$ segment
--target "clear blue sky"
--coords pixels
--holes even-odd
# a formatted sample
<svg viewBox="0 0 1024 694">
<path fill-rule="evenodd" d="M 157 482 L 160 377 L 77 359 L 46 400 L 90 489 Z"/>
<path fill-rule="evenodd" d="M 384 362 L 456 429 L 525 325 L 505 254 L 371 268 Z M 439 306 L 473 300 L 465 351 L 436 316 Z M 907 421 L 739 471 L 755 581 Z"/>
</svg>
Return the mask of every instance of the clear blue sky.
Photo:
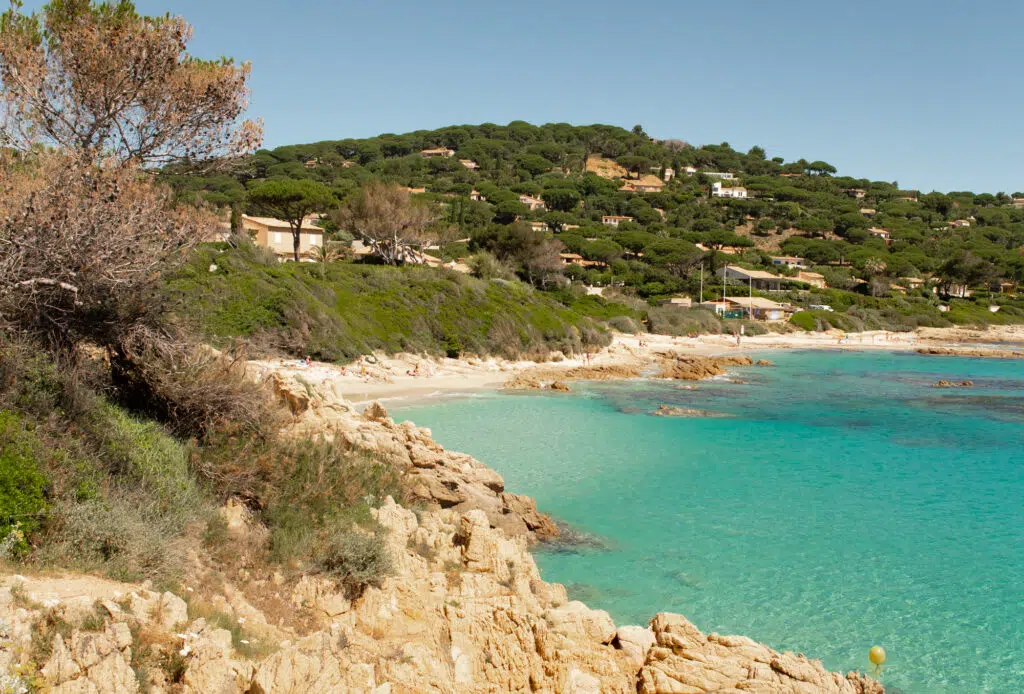
<svg viewBox="0 0 1024 694">
<path fill-rule="evenodd" d="M 446 0 L 135 0 L 140 12 L 181 14 L 197 27 L 192 52 L 205 57 L 227 55 L 253 62 L 251 115 L 265 119 L 266 147 L 469 123 L 523 121 L 643 125 L 649 135 L 698 143 L 728 142 L 739 150 L 761 144 L 771 156 L 827 160 L 845 174 L 898 182 L 905 188 L 1015 192 L 1024 190 L 1024 88 L 1019 80 L 1024 61 L 1024 4 L 1018 0 L 961 1 L 903 0 L 760 0 L 612 2 L 605 0 L 526 0 L 501 2 Z"/>
</svg>

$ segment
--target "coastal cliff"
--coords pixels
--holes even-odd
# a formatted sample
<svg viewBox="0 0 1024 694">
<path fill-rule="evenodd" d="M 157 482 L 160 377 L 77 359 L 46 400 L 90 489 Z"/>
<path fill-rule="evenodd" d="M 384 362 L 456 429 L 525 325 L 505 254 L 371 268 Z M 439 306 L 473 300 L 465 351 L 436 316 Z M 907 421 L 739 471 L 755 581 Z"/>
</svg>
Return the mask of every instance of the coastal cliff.
<svg viewBox="0 0 1024 694">
<path fill-rule="evenodd" d="M 802 655 L 776 652 L 745 637 L 704 634 L 679 614 L 659 614 L 646 626 L 616 626 L 608 613 L 569 599 L 563 586 L 543 581 L 528 546 L 558 534 L 554 524 L 529 498 L 507 493 L 501 476 L 469 456 L 444 450 L 426 429 L 393 421 L 376 402 L 362 412 L 329 390 L 274 373 L 268 383 L 293 414 L 287 433 L 328 437 L 390 457 L 411 480 L 413 511 L 388 498 L 371 512 L 383 535 L 393 566 L 390 576 L 355 593 L 322 575 L 300 572 L 288 574 L 247 559 L 266 533 L 242 503 L 231 502 L 221 510 L 236 564 L 214 568 L 193 552 L 188 581 L 174 590 L 81 577 L 8 577 L 0 591 L 0 614 L 5 640 L 0 651 L 0 665 L 14 677 L 59 694 L 141 692 L 232 692 L 256 694 L 315 692 L 500 692 L 685 694 L 703 692 L 881 694 L 881 685 L 857 673 L 838 675 Z"/>
</svg>

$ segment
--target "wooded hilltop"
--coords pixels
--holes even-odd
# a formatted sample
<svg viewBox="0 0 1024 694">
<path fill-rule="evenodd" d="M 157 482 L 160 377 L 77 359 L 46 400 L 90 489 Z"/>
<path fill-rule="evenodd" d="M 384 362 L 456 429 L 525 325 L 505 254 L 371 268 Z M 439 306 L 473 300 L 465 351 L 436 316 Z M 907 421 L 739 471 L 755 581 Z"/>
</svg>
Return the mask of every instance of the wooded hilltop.
<svg viewBox="0 0 1024 694">
<path fill-rule="evenodd" d="M 234 163 L 230 171 L 204 177 L 167 176 L 181 201 L 233 210 L 237 229 L 242 215 L 273 212 L 259 193 L 269 182 L 283 187 L 312 186 L 321 194 L 319 212 L 328 243 L 343 257 L 381 263 L 381 254 L 354 252 L 367 238 L 350 215 L 332 213 L 352 206 L 368 185 L 385 183 L 407 193 L 413 204 L 430 207 L 432 231 L 419 239 L 417 248 L 432 260 L 468 268 L 483 279 L 519 277 L 568 304 L 588 286 L 632 310 L 610 311 L 648 324 L 651 330 L 679 334 L 737 329 L 715 320 L 709 310 L 658 310 L 659 301 L 686 294 L 699 305 L 703 277 L 704 300 L 721 296 L 723 268 L 731 265 L 725 295 L 752 293 L 791 305 L 796 314 L 789 322 L 803 329 L 912 329 L 916 327 L 1019 322 L 1024 320 L 1024 304 L 1015 296 L 1024 277 L 1024 193 L 923 192 L 884 182 L 841 176 L 828 162 L 771 158 L 758 146 L 739 153 L 727 144 L 695 146 L 680 140 L 651 139 L 639 125 L 630 130 L 604 125 L 533 124 L 517 121 L 504 125 L 469 125 L 261 150 Z M 779 276 L 777 283 L 743 279 L 748 270 Z M 411 256 L 403 262 L 424 265 L 424 258 Z"/>
</svg>

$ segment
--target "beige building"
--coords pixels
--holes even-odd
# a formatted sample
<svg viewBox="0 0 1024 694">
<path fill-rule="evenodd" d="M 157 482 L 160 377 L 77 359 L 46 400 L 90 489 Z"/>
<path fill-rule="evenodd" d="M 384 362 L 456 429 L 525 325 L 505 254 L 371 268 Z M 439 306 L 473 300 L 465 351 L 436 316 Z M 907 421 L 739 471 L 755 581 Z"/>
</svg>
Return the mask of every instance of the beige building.
<svg viewBox="0 0 1024 694">
<path fill-rule="evenodd" d="M 455 151 L 445 147 L 440 148 L 435 148 L 422 150 L 420 153 L 421 157 L 426 158 L 433 158 L 437 157 L 450 158 L 455 155 Z"/>
<path fill-rule="evenodd" d="M 249 234 L 255 245 L 270 249 L 283 261 L 292 260 L 294 252 L 292 229 L 286 221 L 268 217 L 242 215 L 241 222 L 243 230 Z M 312 215 L 302 221 L 299 252 L 301 260 L 310 262 L 314 260 L 315 249 L 322 246 L 324 242 L 324 230 L 312 223 Z M 219 226 L 219 240 L 226 239 L 230 232 L 230 222 L 221 222 Z"/>
</svg>

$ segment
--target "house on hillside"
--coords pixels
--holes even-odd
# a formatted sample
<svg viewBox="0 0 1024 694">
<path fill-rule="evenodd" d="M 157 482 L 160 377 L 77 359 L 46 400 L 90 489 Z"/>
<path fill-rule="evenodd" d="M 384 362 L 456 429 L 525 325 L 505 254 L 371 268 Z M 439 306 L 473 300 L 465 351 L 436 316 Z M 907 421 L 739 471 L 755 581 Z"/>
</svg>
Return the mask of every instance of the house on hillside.
<svg viewBox="0 0 1024 694">
<path fill-rule="evenodd" d="M 891 235 L 889 231 L 881 228 L 870 228 L 866 231 L 872 235 L 882 239 L 888 245 L 891 241 Z"/>
<path fill-rule="evenodd" d="M 464 159 L 460 159 L 459 162 L 461 164 L 467 169 L 472 170 L 477 170 L 480 168 L 477 162 L 472 160 Z"/>
<path fill-rule="evenodd" d="M 735 174 L 728 172 L 700 172 L 709 177 L 716 178 L 723 180 L 731 181 L 736 179 Z"/>
<path fill-rule="evenodd" d="M 747 189 L 743 187 L 731 187 L 727 188 L 722 186 L 721 182 L 715 182 L 712 186 L 712 197 L 721 198 L 742 199 L 746 199 L 748 195 Z"/>
<path fill-rule="evenodd" d="M 691 176 L 697 174 L 698 172 L 697 168 L 692 166 L 683 166 L 682 170 L 686 175 Z"/>
<path fill-rule="evenodd" d="M 754 289 L 765 291 L 780 291 L 782 282 L 789 278 L 780 277 L 764 271 L 756 270 L 749 270 L 736 266 L 728 265 L 725 270 L 725 275 L 727 280 L 739 281 L 749 285 Z"/>
<path fill-rule="evenodd" d="M 543 200 L 527 195 L 520 195 L 519 198 L 520 203 L 528 207 L 529 211 L 545 210 L 547 209 Z"/>
<path fill-rule="evenodd" d="M 421 194 L 426 193 L 426 187 L 404 187 L 404 190 L 411 195 L 416 194 Z"/>
<path fill-rule="evenodd" d="M 527 223 L 533 231 L 542 233 L 551 231 L 548 224 L 542 221 L 531 221 Z"/>
<path fill-rule="evenodd" d="M 845 191 L 847 195 L 856 199 L 863 199 L 866 195 L 866 191 L 863 189 L 850 188 Z"/>
<path fill-rule="evenodd" d="M 771 257 L 772 264 L 775 266 L 780 266 L 794 268 L 802 268 L 807 266 L 806 260 L 802 258 L 794 256 L 778 256 L 776 257 Z"/>
<path fill-rule="evenodd" d="M 959 219 L 951 222 L 951 226 L 954 228 L 966 228 L 971 226 L 971 221 L 964 219 Z"/>
<path fill-rule="evenodd" d="M 897 198 L 899 200 L 909 202 L 918 202 L 918 197 L 915 195 L 911 196 L 901 196 Z"/>
<path fill-rule="evenodd" d="M 623 192 L 644 193 L 655 193 L 660 192 L 665 188 L 665 183 L 653 175 L 647 175 L 638 180 L 627 180 L 619 190 Z"/>
<path fill-rule="evenodd" d="M 809 271 L 799 270 L 795 279 L 810 285 L 815 288 L 824 289 L 828 287 L 826 280 L 822 274 Z"/>
<path fill-rule="evenodd" d="M 877 211 L 873 208 L 860 208 L 860 213 L 868 217 L 872 217 L 876 215 Z"/>
<path fill-rule="evenodd" d="M 606 215 L 602 217 L 602 224 L 607 226 L 618 227 L 621 222 L 630 222 L 634 221 L 634 218 L 630 216 Z"/>
<path fill-rule="evenodd" d="M 666 183 L 669 182 L 675 178 L 675 170 L 670 167 L 664 169 L 663 174 L 663 178 Z"/>
<path fill-rule="evenodd" d="M 317 167 L 320 162 L 316 159 L 311 159 L 304 162 L 304 167 L 307 169 L 313 169 Z"/>
<path fill-rule="evenodd" d="M 294 260 L 294 242 L 291 227 L 287 221 L 268 217 L 242 215 L 241 220 L 242 229 L 249 234 L 255 245 L 270 249 L 282 261 Z M 309 215 L 303 220 L 300 230 L 300 241 L 299 252 L 301 261 L 314 262 L 316 249 L 324 245 L 324 229 L 314 224 Z M 230 232 L 230 222 L 220 222 L 221 233 Z"/>
<path fill-rule="evenodd" d="M 455 151 L 446 147 L 442 147 L 440 148 L 425 149 L 420 151 L 420 156 L 424 158 L 450 158 L 455 155 Z"/>
<path fill-rule="evenodd" d="M 564 265 L 571 265 L 573 264 L 582 265 L 584 259 L 581 255 L 574 253 L 560 253 L 559 255 L 560 259 Z"/>
<path fill-rule="evenodd" d="M 786 178 L 795 178 L 802 177 L 805 175 L 801 173 L 783 173 L 779 176 Z"/>
<path fill-rule="evenodd" d="M 737 308 L 745 312 L 752 318 L 756 320 L 773 321 L 780 321 L 785 320 L 796 311 L 790 304 L 779 303 L 762 297 L 726 296 L 725 301 L 730 305 L 730 309 Z"/>
<path fill-rule="evenodd" d="M 1024 198 L 1013 198 L 1012 201 L 1013 206 L 1016 207 L 1020 208 L 1024 207 Z"/>
<path fill-rule="evenodd" d="M 479 191 L 473 189 L 469 195 L 470 200 L 475 201 L 486 201 L 486 197 L 482 195 Z"/>
<path fill-rule="evenodd" d="M 924 279 L 912 277 L 899 277 L 898 279 L 899 283 L 911 290 L 921 288 L 925 283 Z"/>
</svg>

